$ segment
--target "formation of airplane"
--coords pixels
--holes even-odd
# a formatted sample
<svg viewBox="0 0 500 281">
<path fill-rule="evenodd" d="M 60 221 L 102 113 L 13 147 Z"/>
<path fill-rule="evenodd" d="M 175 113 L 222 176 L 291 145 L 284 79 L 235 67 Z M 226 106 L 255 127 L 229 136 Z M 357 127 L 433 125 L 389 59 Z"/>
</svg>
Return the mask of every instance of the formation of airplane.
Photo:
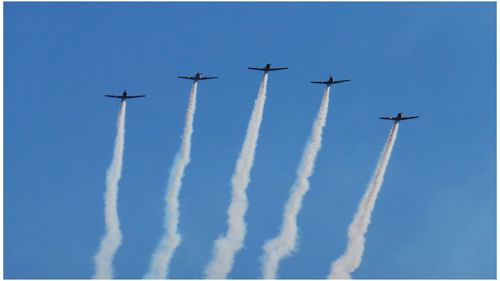
<svg viewBox="0 0 500 281">
<path fill-rule="evenodd" d="M 197 73 L 193 76 L 178 76 L 178 78 L 185 79 L 193 80 L 194 81 L 205 80 L 211 79 L 215 79 L 219 78 L 215 76 L 209 77 L 202 77 L 202 73 Z"/>
<path fill-rule="evenodd" d="M 268 72 L 269 71 L 274 71 L 285 70 L 289 68 L 287 67 L 283 67 L 273 68 L 271 67 L 271 63 L 268 63 L 264 68 L 248 67 L 248 69 L 253 70 Z"/>
<path fill-rule="evenodd" d="M 112 95 L 106 94 L 103 96 L 114 98 L 118 98 L 124 100 L 134 98 L 141 98 L 146 96 L 144 95 L 139 95 L 129 96 L 126 90 L 121 94 L 123 95 Z"/>
<path fill-rule="evenodd" d="M 350 79 L 342 80 L 335 80 L 333 76 L 331 75 L 329 75 L 329 79 L 325 81 L 311 81 L 311 83 L 318 84 L 324 84 L 329 85 L 333 84 L 346 82 L 351 81 Z"/>
<path fill-rule="evenodd" d="M 378 117 L 381 119 L 386 120 L 390 120 L 395 122 L 396 123 L 400 121 L 402 121 L 406 120 L 419 118 L 419 116 L 408 116 L 404 117 L 403 114 L 403 112 L 399 112 L 396 117 Z"/>
<path fill-rule="evenodd" d="M 403 112 L 398 112 L 397 116 L 391 117 L 378 117 L 381 119 L 394 121 L 395 123 L 406 120 L 419 118 L 419 116 L 403 116 Z M 129 95 L 125 89 L 121 95 L 115 95 L 105 94 L 104 96 L 112 98 L 117 98 L 123 101 L 127 99 L 138 98 L 146 97 L 143 95 Z M 178 78 L 191 80 L 195 81 L 213 79 L 217 79 L 217 76 L 207 76 L 203 77 L 201 73 L 197 73 L 193 76 L 178 76 Z M 335 80 L 333 76 L 329 74 L 329 79 L 325 81 L 311 81 L 311 83 L 318 84 L 325 84 L 329 86 L 334 84 L 352 81 L 350 79 L 340 80 Z M 289 67 L 282 67 L 272 68 L 269 62 L 265 67 L 261 68 L 253 67 L 248 67 L 248 69 L 267 72 L 270 71 L 286 70 Z"/>
</svg>

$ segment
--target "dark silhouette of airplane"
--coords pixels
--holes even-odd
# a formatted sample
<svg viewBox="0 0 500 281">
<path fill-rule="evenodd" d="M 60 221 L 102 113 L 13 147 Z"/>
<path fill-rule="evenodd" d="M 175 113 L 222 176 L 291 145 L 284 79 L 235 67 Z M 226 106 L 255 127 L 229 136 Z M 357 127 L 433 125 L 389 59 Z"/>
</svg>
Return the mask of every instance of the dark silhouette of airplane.
<svg viewBox="0 0 500 281">
<path fill-rule="evenodd" d="M 335 80 L 333 76 L 331 75 L 329 75 L 329 79 L 325 81 L 311 81 L 311 83 L 320 84 L 324 84 L 328 85 L 328 86 L 333 84 L 346 82 L 351 81 L 350 79 L 344 80 Z"/>
<path fill-rule="evenodd" d="M 106 97 L 117 98 L 124 100 L 134 98 L 141 98 L 146 96 L 144 95 L 139 95 L 129 96 L 126 90 L 121 94 L 123 95 L 109 95 L 107 94 L 105 95 Z"/>
<path fill-rule="evenodd" d="M 289 68 L 287 67 L 282 67 L 276 68 L 272 68 L 270 62 L 269 64 L 265 64 L 267 65 L 263 68 L 249 67 L 248 68 L 248 69 L 262 71 L 266 72 L 271 71 L 285 70 Z"/>
<path fill-rule="evenodd" d="M 195 82 L 199 80 L 203 80 L 214 79 L 219 78 L 215 76 L 211 77 L 202 77 L 202 73 L 197 73 L 193 76 L 178 76 L 178 78 L 185 79 L 187 79 L 195 81 Z"/>
<path fill-rule="evenodd" d="M 402 121 L 412 119 L 419 118 L 419 116 L 405 116 L 407 117 L 402 116 L 403 114 L 403 112 L 399 112 L 396 117 L 378 117 L 381 119 L 387 120 L 391 120 L 395 122 L 396 123 L 400 121 Z"/>
</svg>

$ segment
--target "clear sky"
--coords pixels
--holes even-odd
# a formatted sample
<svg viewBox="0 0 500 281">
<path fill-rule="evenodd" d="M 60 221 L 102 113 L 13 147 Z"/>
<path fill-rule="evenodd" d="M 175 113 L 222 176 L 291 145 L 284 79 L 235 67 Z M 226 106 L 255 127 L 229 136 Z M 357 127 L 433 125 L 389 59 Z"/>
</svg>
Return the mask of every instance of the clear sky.
<svg viewBox="0 0 500 281">
<path fill-rule="evenodd" d="M 496 278 L 496 3 L 480 3 L 4 3 L 4 278 L 90 278 L 94 271 L 93 259 L 104 231 L 103 211 L 106 170 L 111 161 L 119 102 L 102 96 L 106 93 L 144 93 L 148 97 L 127 103 L 124 167 L 118 205 L 124 241 L 114 261 L 116 278 L 141 278 L 146 271 L 153 251 L 161 236 L 167 175 L 180 142 L 191 82 L 175 77 L 200 72 L 221 78 L 199 83 L 191 162 L 187 167 L 180 199 L 181 218 L 179 228 L 184 240 L 172 260 L 170 278 L 202 278 L 216 238 L 226 231 L 226 213 L 230 196 L 230 182 L 262 74 L 245 69 L 249 66 L 289 66 L 289 70 L 269 74 L 267 102 L 249 188 L 248 233 L 243 250 L 237 256 L 230 278 L 259 278 L 262 243 L 276 235 L 295 172 L 321 100 L 323 88 L 308 81 L 326 79 L 330 74 L 353 81 L 333 87 L 330 110 L 310 189 L 298 218 L 300 238 L 298 252 L 281 263 L 279 278 L 326 278 L 332 261 L 342 254 L 346 245 L 346 231 L 374 169 L 392 123 L 377 118 L 402 111 L 422 117 L 402 123 L 367 236 L 365 257 L 353 278 Z"/>
</svg>

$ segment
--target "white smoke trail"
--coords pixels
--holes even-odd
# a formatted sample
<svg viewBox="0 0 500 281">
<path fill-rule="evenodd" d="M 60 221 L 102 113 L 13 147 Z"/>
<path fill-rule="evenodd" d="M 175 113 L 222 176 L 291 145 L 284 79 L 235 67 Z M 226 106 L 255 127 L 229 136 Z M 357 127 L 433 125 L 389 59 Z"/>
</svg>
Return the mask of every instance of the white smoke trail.
<svg viewBox="0 0 500 281">
<path fill-rule="evenodd" d="M 253 165 L 255 152 L 266 98 L 266 93 L 268 73 L 264 73 L 260 86 L 258 96 L 255 101 L 254 108 L 247 129 L 246 135 L 242 149 L 236 165 L 235 171 L 232 177 L 232 197 L 230 205 L 227 212 L 228 216 L 228 229 L 225 235 L 219 238 L 215 241 L 212 259 L 205 270 L 206 278 L 213 279 L 224 279 L 229 273 L 234 263 L 235 254 L 242 248 L 244 239 L 246 234 L 246 224 L 244 218 L 248 206 L 246 190 L 250 181 L 250 172 Z"/>
<path fill-rule="evenodd" d="M 121 177 L 123 157 L 124 147 L 125 125 L 126 102 L 122 100 L 117 122 L 117 134 L 115 140 L 115 144 L 112 162 L 108 168 L 106 177 L 105 208 L 105 218 L 106 232 L 101 241 L 99 249 L 94 257 L 95 267 L 95 273 L 93 278 L 98 279 L 111 279 L 113 276 L 113 270 L 112 266 L 114 255 L 121 244 L 122 236 L 118 214 L 117 206 L 118 194 L 118 183 Z"/>
<path fill-rule="evenodd" d="M 166 210 L 164 226 L 165 232 L 153 255 L 149 270 L 146 274 L 144 278 L 155 279 L 166 279 L 169 271 L 170 262 L 176 249 L 181 242 L 181 236 L 178 232 L 179 214 L 179 203 L 178 199 L 181 187 L 185 169 L 190 162 L 191 138 L 193 131 L 193 121 L 196 107 L 197 81 L 193 83 L 190 95 L 188 108 L 186 114 L 186 118 L 181 147 L 175 158 L 174 163 L 170 171 L 168 182 L 167 191 L 165 199 L 166 203 Z"/>
<path fill-rule="evenodd" d="M 359 206 L 358 211 L 349 227 L 348 234 L 348 244 L 345 253 L 334 262 L 332 263 L 330 273 L 328 279 L 351 279 L 351 274 L 360 266 L 365 244 L 365 235 L 371 221 L 371 217 L 379 191 L 383 182 L 384 176 L 392 151 L 397 135 L 399 123 L 395 123 L 392 128 L 371 181 L 368 186 Z"/>
<path fill-rule="evenodd" d="M 304 150 L 300 165 L 297 171 L 297 176 L 294 184 L 291 189 L 291 194 L 285 207 L 281 229 L 279 235 L 272 239 L 267 241 L 263 248 L 265 252 L 261 259 L 262 263 L 262 271 L 264 279 L 276 279 L 279 264 L 280 260 L 289 255 L 295 250 L 298 230 L 297 223 L 297 215 L 300 210 L 302 203 L 304 197 L 309 188 L 309 177 L 312 175 L 316 158 L 321 146 L 323 127 L 325 127 L 328 110 L 330 87 L 328 85 L 325 89 L 321 106 L 313 126 L 313 129 L 307 144 Z"/>
</svg>

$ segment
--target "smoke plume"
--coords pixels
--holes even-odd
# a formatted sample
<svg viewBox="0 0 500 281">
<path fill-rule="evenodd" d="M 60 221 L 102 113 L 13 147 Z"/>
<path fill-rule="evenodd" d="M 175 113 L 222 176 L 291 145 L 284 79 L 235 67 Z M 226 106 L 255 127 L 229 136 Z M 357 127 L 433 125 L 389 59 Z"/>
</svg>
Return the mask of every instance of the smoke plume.
<svg viewBox="0 0 500 281">
<path fill-rule="evenodd" d="M 255 152 L 266 98 L 266 92 L 268 73 L 264 73 L 260 86 L 258 96 L 255 101 L 254 108 L 247 129 L 246 135 L 240 155 L 237 161 L 236 168 L 231 180 L 232 188 L 232 196 L 230 205 L 227 212 L 228 216 L 228 229 L 225 235 L 217 239 L 214 244 L 213 257 L 206 269 L 206 278 L 213 279 L 225 279 L 233 266 L 235 254 L 242 248 L 244 239 L 246 234 L 246 224 L 244 217 L 248 206 L 246 190 L 250 181 L 250 172 L 253 165 Z"/>
<path fill-rule="evenodd" d="M 320 109 L 314 123 L 312 132 L 306 145 L 303 153 L 300 165 L 297 171 L 297 176 L 294 184 L 291 189 L 291 194 L 285 207 L 281 229 L 279 235 L 272 239 L 267 241 L 264 246 L 264 254 L 261 259 L 262 263 L 262 271 L 264 279 L 276 279 L 278 269 L 280 260 L 290 255 L 295 250 L 298 233 L 297 216 L 302 204 L 303 199 L 309 188 L 309 177 L 312 175 L 316 158 L 321 146 L 323 127 L 325 127 L 328 110 L 330 87 L 328 85 L 325 89 Z"/>
<path fill-rule="evenodd" d="M 196 106 L 197 80 L 192 85 L 186 117 L 181 147 L 176 156 L 170 172 L 165 200 L 166 208 L 164 227 L 165 232 L 153 255 L 149 270 L 146 274 L 144 278 L 155 279 L 166 279 L 169 271 L 169 265 L 175 251 L 181 242 L 181 236 L 178 232 L 179 215 L 179 201 L 178 199 L 181 187 L 185 169 L 190 162 L 191 138 L 193 131 L 193 122 Z"/>
<path fill-rule="evenodd" d="M 111 279 L 113 276 L 113 267 L 112 269 L 113 259 L 115 254 L 121 244 L 122 236 L 120 229 L 120 225 L 117 208 L 118 192 L 118 183 L 121 178 L 124 147 L 125 124 L 126 102 L 122 100 L 117 122 L 117 132 L 112 162 L 107 170 L 106 179 L 106 190 L 104 198 L 105 204 L 105 218 L 106 232 L 101 241 L 99 249 L 94 257 L 95 267 L 95 274 L 92 278 L 101 279 Z"/>
<path fill-rule="evenodd" d="M 352 222 L 349 227 L 348 234 L 348 241 L 347 248 L 344 254 L 332 263 L 330 273 L 328 279 L 351 279 L 351 274 L 360 266 L 365 244 L 365 235 L 371 220 L 371 215 L 374 208 L 376 199 L 382 185 L 385 173 L 392 151 L 397 135 L 399 123 L 395 123 L 392 128 L 389 135 L 371 181 L 368 185 L 367 189 L 359 205 L 358 211 L 354 217 Z"/>
</svg>

